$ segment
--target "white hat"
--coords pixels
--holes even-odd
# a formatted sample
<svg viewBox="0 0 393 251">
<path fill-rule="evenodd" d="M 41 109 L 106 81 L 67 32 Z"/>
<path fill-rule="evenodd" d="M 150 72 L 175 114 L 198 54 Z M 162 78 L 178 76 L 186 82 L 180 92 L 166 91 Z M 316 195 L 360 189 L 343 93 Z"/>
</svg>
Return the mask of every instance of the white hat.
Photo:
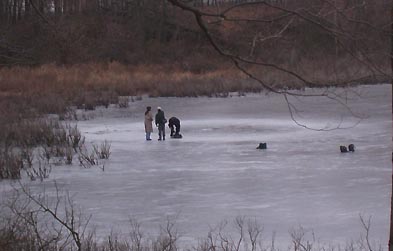
<svg viewBox="0 0 393 251">
<path fill-rule="evenodd" d="M 161 110 L 161 107 L 159 106 L 156 108 L 159 110 Z"/>
</svg>

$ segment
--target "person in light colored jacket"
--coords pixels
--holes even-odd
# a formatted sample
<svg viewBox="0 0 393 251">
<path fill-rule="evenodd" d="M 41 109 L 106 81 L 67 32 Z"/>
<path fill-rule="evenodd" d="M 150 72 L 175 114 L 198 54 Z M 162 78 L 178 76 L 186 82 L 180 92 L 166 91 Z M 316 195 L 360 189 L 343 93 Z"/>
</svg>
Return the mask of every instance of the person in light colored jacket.
<svg viewBox="0 0 393 251">
<path fill-rule="evenodd" d="M 153 131 L 153 126 L 152 124 L 153 120 L 153 116 L 151 111 L 151 107 L 149 106 L 147 107 L 146 108 L 145 117 L 144 121 L 146 136 L 146 140 L 149 141 L 151 140 L 151 134 Z"/>
</svg>

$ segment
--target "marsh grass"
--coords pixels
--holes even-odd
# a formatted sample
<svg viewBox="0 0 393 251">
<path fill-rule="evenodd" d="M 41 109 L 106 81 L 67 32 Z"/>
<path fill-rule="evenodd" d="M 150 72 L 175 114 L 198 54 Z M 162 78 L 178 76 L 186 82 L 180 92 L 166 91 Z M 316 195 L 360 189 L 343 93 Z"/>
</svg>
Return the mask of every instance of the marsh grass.
<svg viewBox="0 0 393 251">
<path fill-rule="evenodd" d="M 32 68 L 26 67 L 0 68 L 0 96 L 8 99 L 7 103 L 15 103 L 24 104 L 21 108 L 29 108 L 33 111 L 58 114 L 67 112 L 67 108 L 72 104 L 79 108 L 92 109 L 97 105 L 106 106 L 120 102 L 118 96 L 138 96 L 146 94 L 153 96 L 174 96 L 178 97 L 197 96 L 210 96 L 218 93 L 239 91 L 246 92 L 259 92 L 264 88 L 258 83 L 250 79 L 233 66 L 223 65 L 219 68 L 199 72 L 187 71 L 176 67 L 151 65 L 128 66 L 115 62 L 110 63 L 93 63 L 70 66 L 66 67 L 50 64 Z M 349 59 L 342 58 L 338 60 L 315 60 L 311 62 L 301 58 L 295 63 L 286 63 L 283 67 L 293 70 L 306 79 L 320 86 L 329 85 L 343 85 L 351 81 L 361 83 L 360 79 L 366 80 L 368 70 L 366 66 L 361 66 Z M 298 88 L 306 86 L 301 81 L 288 74 L 266 67 L 253 67 L 249 69 L 268 84 L 277 88 Z"/>
<path fill-rule="evenodd" d="M 87 160 L 93 161 L 94 165 L 98 165 L 98 159 L 108 159 L 110 155 L 110 145 L 106 140 L 99 146 L 93 146 L 96 151 L 87 152 L 85 144 L 85 139 L 76 125 L 70 125 L 55 119 L 32 119 L 28 120 L 23 120 L 16 122 L 8 128 L 8 137 L 0 143 L 0 179 L 21 179 L 21 171 L 24 171 L 31 180 L 38 180 L 42 181 L 48 178 L 54 165 L 71 165 L 75 156 L 88 156 Z"/>
<path fill-rule="evenodd" d="M 130 102 L 139 101 L 144 94 L 153 97 L 195 97 L 202 96 L 229 98 L 231 92 L 238 92 L 240 96 L 247 92 L 260 92 L 264 90 L 262 85 L 243 74 L 235 67 L 228 65 L 215 66 L 210 70 L 206 67 L 199 71 L 195 70 L 186 70 L 178 66 L 158 65 L 145 65 L 131 66 L 114 62 L 110 63 L 91 63 L 69 66 L 61 66 L 53 64 L 48 64 L 35 67 L 24 67 L 0 68 L 0 149 L 8 149 L 14 147 L 22 149 L 40 146 L 45 146 L 47 159 L 53 156 L 59 158 L 66 159 L 66 163 L 72 163 L 72 157 L 69 150 L 70 146 L 76 152 L 85 141 L 76 128 L 64 127 L 60 121 L 51 119 L 47 114 L 55 114 L 61 120 L 68 119 L 75 120 L 82 119 L 76 114 L 76 109 L 93 110 L 98 106 L 107 107 L 112 104 L 126 109 Z M 370 78 L 367 67 L 359 65 L 344 57 L 337 60 L 330 59 L 308 61 L 300 58 L 296 63 L 288 62 L 286 67 L 296 70 L 300 75 L 312 82 L 314 87 L 330 85 L 341 86 L 379 81 L 385 81 L 382 76 Z M 300 80 L 292 76 L 270 68 L 250 67 L 251 72 L 275 89 L 302 89 L 307 86 Z M 12 166 L 12 172 L 2 164 L 3 177 L 18 177 L 18 161 L 16 156 L 3 151 L 2 163 L 12 163 L 7 165 Z M 89 157 L 92 155 L 82 152 L 81 156 Z M 24 163 L 30 163 L 25 158 Z M 88 162 L 89 158 L 83 158 Z"/>
</svg>

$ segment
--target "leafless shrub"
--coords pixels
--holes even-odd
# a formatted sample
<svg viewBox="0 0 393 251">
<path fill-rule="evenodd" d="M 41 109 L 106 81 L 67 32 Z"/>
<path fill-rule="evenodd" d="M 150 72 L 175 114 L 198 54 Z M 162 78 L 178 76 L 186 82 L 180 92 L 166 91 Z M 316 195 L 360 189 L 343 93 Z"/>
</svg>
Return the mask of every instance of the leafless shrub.
<svg viewBox="0 0 393 251">
<path fill-rule="evenodd" d="M 108 108 L 110 104 L 115 104 L 117 100 L 118 99 L 116 99 L 118 95 L 116 91 L 112 89 L 110 90 L 102 91 L 100 95 L 99 102 L 98 100 L 99 105 L 103 105 L 106 108 Z"/>
<path fill-rule="evenodd" d="M 47 163 L 49 163 L 51 158 L 52 158 L 53 154 L 53 149 L 52 147 L 42 146 L 42 148 L 39 154 L 39 156 L 41 159 L 45 159 Z"/>
<path fill-rule="evenodd" d="M 44 161 L 38 160 L 37 166 L 35 165 L 33 165 L 24 169 L 28 177 L 33 181 L 38 179 L 42 182 L 44 179 L 48 178 L 52 170 L 52 168 L 51 164 Z"/>
<path fill-rule="evenodd" d="M 37 137 L 42 137 L 43 140 L 45 145 L 49 147 L 54 146 L 62 146 L 66 144 L 67 142 L 67 135 L 66 131 L 63 126 L 57 121 L 50 120 L 48 121 L 44 121 L 40 122 L 39 126 L 41 127 L 40 134 L 37 135 Z M 35 145 L 39 145 L 41 143 L 38 139 L 34 141 L 38 143 Z"/>
<path fill-rule="evenodd" d="M 213 250 L 220 251 L 234 251 L 247 250 L 256 251 L 260 250 L 263 251 L 270 250 L 270 251 L 274 250 L 274 245 L 268 248 L 262 247 L 262 238 L 263 226 L 254 219 L 248 219 L 242 216 L 237 216 L 234 221 L 232 225 L 227 221 L 222 221 L 219 225 L 215 227 L 210 229 L 206 238 L 200 240 L 197 247 L 195 249 L 199 251 L 209 251 Z M 228 228 L 232 228 L 229 232 L 236 233 L 234 234 L 228 234 L 228 229 Z"/>
<path fill-rule="evenodd" d="M 363 235 L 362 233 L 358 242 L 359 244 L 359 250 L 370 251 L 382 251 L 383 249 L 382 245 L 378 245 L 372 244 L 370 239 L 371 229 L 371 216 L 369 216 L 366 220 L 363 215 L 359 215 L 361 225 L 364 231 Z"/>
<path fill-rule="evenodd" d="M 163 250 L 164 251 L 174 251 L 178 250 L 177 243 L 177 241 L 179 237 L 179 235 L 176 228 L 175 227 L 175 223 L 171 220 L 168 217 L 165 226 L 161 226 L 160 229 L 160 233 L 156 240 L 153 241 L 151 249 L 155 251 Z"/>
<path fill-rule="evenodd" d="M 119 96 L 118 99 L 118 104 L 120 108 L 128 108 L 129 106 L 129 97 L 127 96 Z"/>
<path fill-rule="evenodd" d="M 48 164 L 50 163 L 52 158 L 55 157 L 58 164 L 63 163 L 69 164 L 72 163 L 73 155 L 73 151 L 77 152 L 80 146 L 83 145 L 85 139 L 81 134 L 76 125 L 74 126 L 67 125 L 65 126 L 54 120 L 38 120 L 34 121 L 24 121 L 21 127 L 17 128 L 14 138 L 15 139 L 14 143 L 17 149 L 15 152 L 20 152 L 23 161 L 23 165 L 27 168 L 32 168 L 34 157 L 37 155 Z M 8 156 L 3 158 L 4 159 L 10 160 L 10 155 L 8 150 L 6 154 L 1 154 L 4 156 Z M 34 168 L 45 170 L 42 163 L 40 167 Z M 38 146 L 42 146 L 37 151 L 33 150 Z M 21 140 L 24 134 L 25 138 Z M 33 170 L 31 173 L 34 174 Z"/>
<path fill-rule="evenodd" d="M 15 191 L 8 199 L 3 206 L 2 211 L 5 212 L 10 212 L 10 214 L 2 214 L 2 222 L 0 230 L 0 241 L 1 243 L 0 250 L 53 250 L 51 239 L 55 242 L 56 238 L 49 237 L 44 224 L 41 223 L 41 218 L 39 216 L 39 210 L 33 207 L 31 201 L 25 197 L 23 197 L 21 193 Z"/>
<path fill-rule="evenodd" d="M 110 234 L 105 241 L 103 250 L 114 251 L 128 251 L 130 246 L 128 242 L 120 237 L 118 233 L 116 233 L 112 230 Z"/>
<path fill-rule="evenodd" d="M 26 146 L 21 149 L 21 156 L 24 163 L 24 167 L 29 168 L 31 168 L 33 166 L 34 154 L 32 147 Z"/>
<path fill-rule="evenodd" d="M 65 162 L 67 165 L 71 165 L 73 160 L 74 153 L 72 148 L 70 147 L 66 147 L 65 152 Z"/>
<path fill-rule="evenodd" d="M 130 231 L 127 239 L 122 234 L 113 230 L 103 241 L 96 241 L 94 231 L 87 233 L 86 229 L 91 217 L 83 217 L 82 213 L 77 210 L 71 196 L 67 193 L 60 190 L 55 182 L 56 193 L 54 200 L 43 194 L 34 195 L 26 186 L 17 190 L 7 203 L 7 207 L 12 214 L 12 218 L 1 215 L 0 228 L 0 251 L 7 250 L 37 250 L 54 251 L 63 250 L 94 251 L 98 250 L 107 251 L 176 251 L 181 249 L 178 245 L 179 234 L 176 229 L 174 221 L 168 218 L 165 224 L 160 227 L 160 231 L 157 237 L 145 238 L 141 225 L 136 219 L 130 219 Z M 198 245 L 186 250 L 203 251 L 272 251 L 277 250 L 274 245 L 274 241 L 268 246 L 262 246 L 262 238 L 263 226 L 254 219 L 238 216 L 231 224 L 225 221 L 209 231 L 207 237 L 200 241 Z M 343 246 L 326 245 L 318 243 L 314 233 L 301 227 L 289 231 L 293 245 L 287 250 L 294 251 L 316 250 L 327 251 L 341 250 L 348 251 L 382 251 L 383 247 L 373 247 L 370 241 L 371 217 L 366 220 L 360 215 L 360 221 L 364 233 L 359 240 L 350 242 Z M 228 232 L 228 227 L 231 227 L 230 234 Z"/>
<path fill-rule="evenodd" d="M 130 247 L 131 251 L 143 251 L 143 233 L 141 229 L 141 224 L 135 219 L 131 218 L 129 222 L 130 222 L 130 230 L 131 230 L 129 234 L 130 238 Z"/>
<path fill-rule="evenodd" d="M 83 238 L 82 243 L 81 242 L 83 248 L 81 249 L 84 251 L 93 251 L 100 250 L 100 248 L 101 248 L 96 239 L 95 235 L 95 231 L 90 231 L 86 233 L 85 238 Z M 103 250 L 102 248 L 101 250 Z"/>
<path fill-rule="evenodd" d="M 262 235 L 263 229 L 263 228 L 260 223 L 258 223 L 256 219 L 251 220 L 250 218 L 247 223 L 247 232 L 251 247 L 251 251 L 256 251 L 258 246 L 259 242 L 258 243 L 261 233 Z M 274 238 L 272 238 L 272 241 L 271 250 L 274 250 Z"/>
<path fill-rule="evenodd" d="M 93 148 L 96 155 L 100 159 L 109 159 L 111 153 L 110 148 L 111 148 L 111 144 L 106 140 L 102 143 L 101 144 L 99 148 L 98 146 L 93 144 Z"/>
<path fill-rule="evenodd" d="M 57 145 L 54 147 L 55 153 L 54 151 L 54 156 L 58 158 L 62 159 L 64 158 L 66 154 L 66 150 L 64 149 L 67 149 L 63 146 Z"/>
<path fill-rule="evenodd" d="M 14 146 L 25 147 L 32 147 L 44 144 L 48 146 L 52 146 L 56 144 L 64 142 L 64 132 L 61 130 L 62 128 L 61 124 L 56 121 L 49 119 L 22 119 L 24 120 L 13 122 L 7 127 L 5 132 L 8 143 Z"/>
<path fill-rule="evenodd" d="M 19 179 L 20 177 L 20 171 L 22 170 L 23 166 L 23 159 L 20 153 L 15 153 L 10 149 L 3 149 L 0 153 L 0 180 L 3 179 Z"/>
<path fill-rule="evenodd" d="M 82 135 L 80 131 L 77 127 L 77 125 L 73 126 L 73 127 L 69 125 L 67 127 L 67 133 L 68 145 L 72 147 L 76 153 L 79 147 L 84 144 L 85 139 Z"/>
<path fill-rule="evenodd" d="M 315 241 L 314 234 L 312 234 L 313 237 L 311 241 L 306 239 L 306 231 L 302 226 L 298 226 L 300 227 L 296 229 L 292 229 L 290 232 L 290 235 L 292 239 L 293 249 L 295 251 L 310 251 L 313 249 L 313 245 Z"/>
<path fill-rule="evenodd" d="M 54 130 L 55 140 L 55 144 L 59 146 L 63 146 L 67 145 L 67 132 L 63 125 L 59 125 L 59 128 L 55 128 Z"/>
<path fill-rule="evenodd" d="M 78 156 L 79 154 L 78 158 L 81 166 L 82 166 L 85 168 L 89 168 L 94 165 L 98 165 L 99 163 L 99 161 L 94 150 L 90 151 L 84 146 L 79 147 Z"/>
<path fill-rule="evenodd" d="M 51 236 L 42 229 L 38 230 L 37 225 L 38 219 L 36 211 L 28 211 L 28 205 L 18 205 L 14 204 L 12 210 L 15 215 L 7 217 L 2 217 L 2 224 L 0 224 L 0 251 L 19 250 L 40 250 L 54 251 L 56 247 L 55 244 L 56 240 L 55 233 Z M 30 224 L 35 224 L 33 226 Z"/>
<path fill-rule="evenodd" d="M 44 245 L 54 244 L 57 249 L 52 250 L 82 250 L 82 241 L 85 235 L 85 231 L 91 217 L 85 218 L 76 208 L 71 196 L 67 193 L 62 193 L 55 182 L 56 197 L 51 201 L 46 194 L 42 194 L 34 195 L 28 188 L 21 185 L 21 188 L 15 192 L 17 197 L 10 203 L 8 207 L 19 220 L 31 229 L 33 229 L 37 242 L 36 246 L 41 247 L 40 250 L 50 250 L 52 249 L 41 249 Z M 22 206 L 17 205 L 22 200 Z"/>
<path fill-rule="evenodd" d="M 45 178 L 48 178 L 50 173 L 52 169 L 50 164 L 45 155 L 39 155 L 40 159 L 39 157 L 37 164 L 33 162 L 35 154 L 32 148 L 25 146 L 27 147 L 25 147 L 21 149 L 21 153 L 22 159 L 24 164 L 23 165 L 25 171 L 30 180 L 34 180 L 38 179 L 42 182 Z"/>
<path fill-rule="evenodd" d="M 101 163 L 100 162 L 101 159 L 108 159 L 110 155 L 111 154 L 110 149 L 111 146 L 109 142 L 105 140 L 99 147 L 97 145 L 93 144 L 91 150 L 88 150 L 88 149 L 84 144 L 79 146 L 78 149 L 78 158 L 81 166 L 85 168 L 89 168 L 96 165 L 97 166 L 103 171 L 105 170 L 105 162 Z"/>
<path fill-rule="evenodd" d="M 73 106 L 69 106 L 71 107 L 67 107 L 66 111 L 63 113 L 59 114 L 59 119 L 60 121 L 71 120 L 78 120 L 77 111 L 76 113 L 76 108 Z"/>
</svg>

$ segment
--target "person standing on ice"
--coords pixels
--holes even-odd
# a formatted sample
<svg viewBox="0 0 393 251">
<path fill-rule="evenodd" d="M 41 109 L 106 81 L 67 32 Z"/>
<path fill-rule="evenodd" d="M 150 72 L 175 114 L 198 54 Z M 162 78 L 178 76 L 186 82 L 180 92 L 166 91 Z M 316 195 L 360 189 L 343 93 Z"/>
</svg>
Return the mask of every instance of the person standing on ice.
<svg viewBox="0 0 393 251">
<path fill-rule="evenodd" d="M 146 139 L 148 141 L 152 140 L 151 139 L 151 134 L 153 131 L 153 126 L 152 124 L 153 120 L 153 116 L 151 111 L 151 107 L 149 106 L 146 107 L 146 108 L 144 124 L 145 125 Z"/>
<path fill-rule="evenodd" d="M 158 139 L 159 141 L 164 140 L 165 140 L 165 123 L 167 123 L 167 121 L 165 117 L 164 112 L 161 107 L 158 107 L 157 109 L 157 113 L 155 116 L 155 123 L 158 128 L 159 139 Z"/>
</svg>

